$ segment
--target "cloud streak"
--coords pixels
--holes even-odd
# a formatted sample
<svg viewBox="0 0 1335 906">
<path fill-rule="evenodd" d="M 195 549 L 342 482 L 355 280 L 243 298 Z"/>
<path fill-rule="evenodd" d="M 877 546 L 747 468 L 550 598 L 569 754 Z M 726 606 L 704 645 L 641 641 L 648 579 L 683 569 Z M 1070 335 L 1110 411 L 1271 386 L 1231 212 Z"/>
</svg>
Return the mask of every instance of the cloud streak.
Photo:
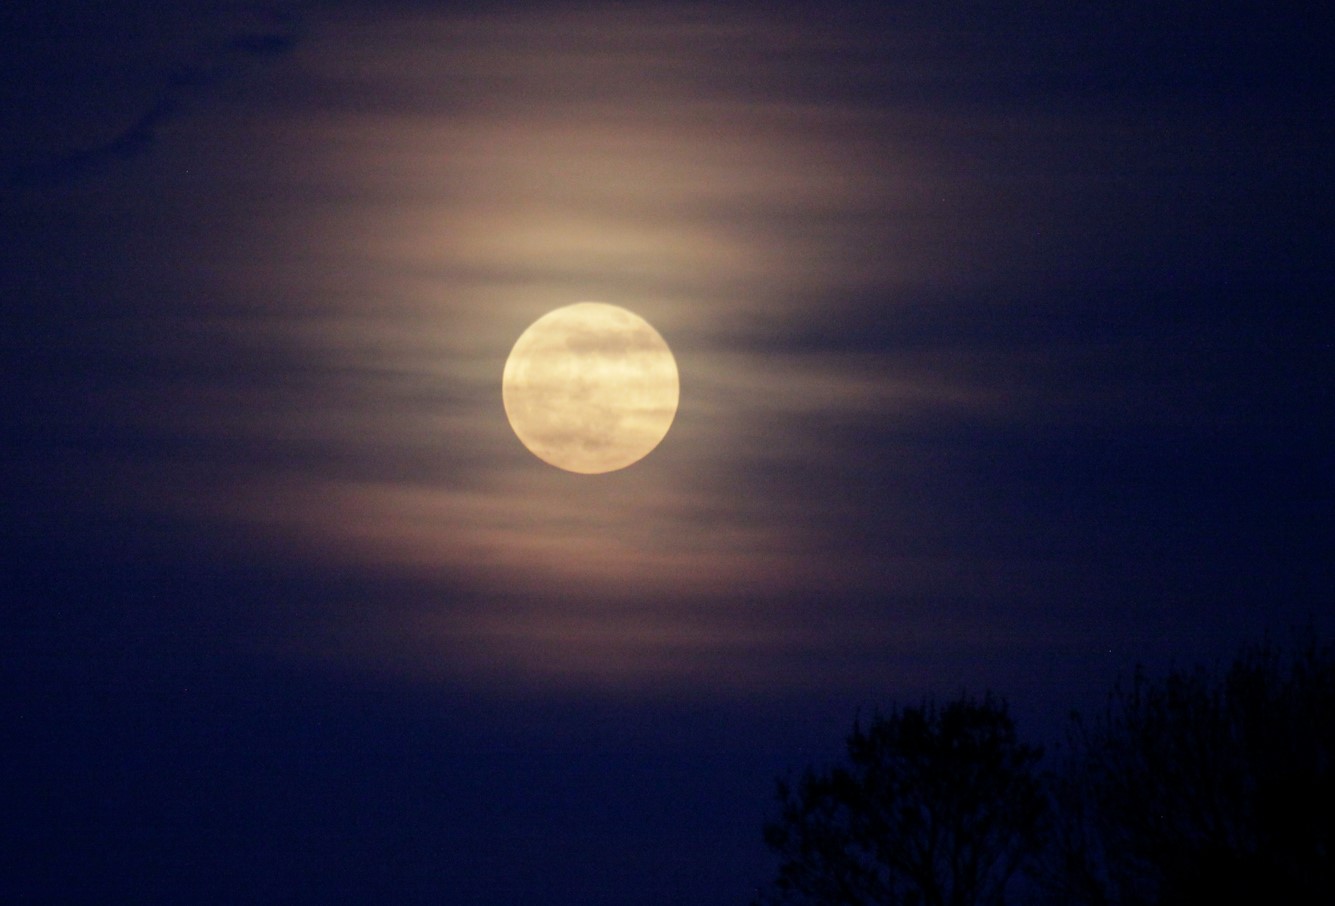
<svg viewBox="0 0 1335 906">
<path fill-rule="evenodd" d="M 6 99 L 12 121 L 0 146 L 0 179 L 10 189 L 38 189 L 106 173 L 110 167 L 139 156 L 153 146 L 163 125 L 176 117 L 212 85 L 235 73 L 245 61 L 290 53 L 297 39 L 295 18 L 281 7 L 266 8 L 255 4 L 180 3 L 165 15 L 157 6 L 132 1 L 94 6 L 56 2 L 15 12 L 6 37 L 16 51 L 1 72 L 12 96 Z M 44 137 L 48 123 L 61 123 L 60 135 Z"/>
<path fill-rule="evenodd" d="M 1134 119 L 1122 111 L 1055 116 L 1038 104 L 980 103 L 957 84 L 987 84 L 993 63 L 955 42 L 922 43 L 911 21 L 872 40 L 852 26 L 800 27 L 773 13 L 681 9 L 440 13 L 347 6 L 292 49 L 290 78 L 257 109 L 220 109 L 227 135 L 182 126 L 179 151 L 208 193 L 180 175 L 143 213 L 161 271 L 152 297 L 173 300 L 137 315 L 164 328 L 103 392 L 107 415 L 126 435 L 170 438 L 155 457 L 126 453 L 143 505 L 320 565 L 386 579 L 357 606 L 335 596 L 295 608 L 291 649 L 357 663 L 509 681 L 717 686 L 895 675 L 914 668 L 913 647 L 955 651 L 995 639 L 1022 639 L 1043 607 L 1098 608 L 1113 593 L 1188 582 L 1181 566 L 1148 576 L 1135 559 L 1148 518 L 1093 449 L 1145 456 L 1164 431 L 1198 435 L 1231 410 L 1226 367 L 1195 355 L 1202 321 L 1146 334 L 1153 302 L 1143 270 L 1185 233 L 1181 220 L 1144 218 L 1166 171 L 1185 192 L 1231 197 L 1215 158 L 1192 164 L 1199 117 Z M 523 329 L 548 310 L 585 299 L 623 305 L 649 320 L 673 347 L 681 373 L 681 409 L 664 443 L 633 469 L 593 479 L 560 473 L 529 456 L 506 424 L 499 391 L 505 356 Z M 1079 467 L 1106 496 L 1061 499 Z M 132 229 L 109 267 L 146 258 Z M 1203 363 L 1191 382 L 1170 375 Z"/>
<path fill-rule="evenodd" d="M 929 118 L 923 109 L 794 96 L 793 71 L 817 72 L 826 42 L 750 16 L 720 21 L 691 10 L 679 15 L 544 13 L 510 24 L 488 16 L 344 21 L 311 40 L 299 62 L 333 103 L 300 106 L 272 127 L 286 148 L 263 177 L 274 186 L 273 218 L 293 235 L 278 270 L 312 296 L 311 309 L 285 320 L 243 318 L 233 324 L 254 341 L 283 347 L 310 379 L 293 393 L 259 385 L 227 405 L 250 435 L 289 436 L 324 454 L 301 469 L 254 474 L 221 500 L 218 518 L 261 527 L 323 559 L 397 572 L 443 589 L 405 611 L 388 607 L 380 633 L 417 650 L 435 640 L 440 658 L 496 674 L 543 664 L 564 677 L 624 681 L 639 669 L 664 681 L 675 664 L 729 675 L 739 656 L 758 665 L 794 646 L 837 651 L 880 601 L 950 593 L 948 555 L 845 552 L 851 533 L 908 538 L 932 520 L 933 501 L 858 501 L 870 472 L 859 447 L 880 446 L 875 474 L 921 474 L 922 438 L 940 427 L 1005 418 L 1015 394 L 958 366 L 961 353 L 893 357 L 877 346 L 784 351 L 783 337 L 839 322 L 847 309 L 896 314 L 895 290 L 930 280 L 962 285 L 948 259 L 957 218 L 973 204 L 933 158 L 948 154 L 957 124 Z M 682 408 L 664 444 L 634 470 L 579 480 L 536 463 L 512 437 L 497 399 L 501 363 L 518 333 L 545 310 L 584 298 L 629 306 L 659 328 L 679 356 Z M 868 637 L 886 641 L 904 627 L 890 614 Z M 343 635 L 340 613 L 315 614 Z"/>
</svg>

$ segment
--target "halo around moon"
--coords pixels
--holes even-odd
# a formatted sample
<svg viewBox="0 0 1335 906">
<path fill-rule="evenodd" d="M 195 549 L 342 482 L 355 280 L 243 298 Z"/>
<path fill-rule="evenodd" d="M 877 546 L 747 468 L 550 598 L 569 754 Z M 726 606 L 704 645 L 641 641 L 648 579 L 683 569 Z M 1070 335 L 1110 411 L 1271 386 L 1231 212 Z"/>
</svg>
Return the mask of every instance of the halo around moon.
<svg viewBox="0 0 1335 906">
<path fill-rule="evenodd" d="M 517 340 L 504 367 L 502 387 L 505 413 L 518 438 L 535 456 L 558 468 L 577 473 L 594 474 L 618 470 L 639 461 L 660 443 L 673 422 L 679 403 L 679 377 L 675 360 L 665 340 L 648 322 L 624 308 L 598 302 L 581 302 L 551 311 L 530 325 Z"/>
</svg>

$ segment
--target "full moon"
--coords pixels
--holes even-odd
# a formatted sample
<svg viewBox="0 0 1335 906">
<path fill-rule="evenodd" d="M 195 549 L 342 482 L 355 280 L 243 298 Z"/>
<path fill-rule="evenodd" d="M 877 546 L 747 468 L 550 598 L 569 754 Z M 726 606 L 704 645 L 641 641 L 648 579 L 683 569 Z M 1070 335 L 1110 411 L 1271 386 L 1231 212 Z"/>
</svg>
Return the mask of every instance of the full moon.
<svg viewBox="0 0 1335 906">
<path fill-rule="evenodd" d="M 642 459 L 660 443 L 674 420 L 679 400 L 679 378 L 675 360 L 665 340 L 648 322 L 624 308 L 598 302 L 582 302 L 553 310 L 530 325 L 517 340 L 505 364 L 502 385 L 505 413 L 519 440 L 538 458 L 558 468 L 577 473 L 594 474 L 622 469 Z"/>
</svg>

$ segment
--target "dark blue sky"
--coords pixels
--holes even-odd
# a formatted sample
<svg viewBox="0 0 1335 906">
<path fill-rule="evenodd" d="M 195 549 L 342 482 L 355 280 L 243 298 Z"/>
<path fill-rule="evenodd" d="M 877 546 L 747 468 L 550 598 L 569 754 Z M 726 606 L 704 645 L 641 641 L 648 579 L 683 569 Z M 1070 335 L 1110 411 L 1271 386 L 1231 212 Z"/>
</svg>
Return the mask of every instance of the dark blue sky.
<svg viewBox="0 0 1335 906">
<path fill-rule="evenodd" d="M 3 425 L 2 828 L 0 899 L 23 901 L 376 901 L 553 904 L 742 903 L 771 870 L 759 836 L 777 775 L 833 756 L 857 713 L 965 689 L 1006 695 L 1030 739 L 1054 740 L 1069 709 L 1092 707 L 1122 671 L 1225 659 L 1241 644 L 1313 619 L 1328 632 L 1331 576 L 1332 69 L 1316 23 L 1259 6 L 1131 3 L 1091 13 L 1056 4 L 598 5 L 374 2 L 118 3 L 9 3 L 0 18 L 0 296 Z M 633 309 L 667 338 L 681 370 L 682 406 L 664 443 L 631 469 L 596 477 L 562 473 L 529 455 L 504 421 L 500 369 L 519 332 L 547 310 L 586 299 Z"/>
</svg>

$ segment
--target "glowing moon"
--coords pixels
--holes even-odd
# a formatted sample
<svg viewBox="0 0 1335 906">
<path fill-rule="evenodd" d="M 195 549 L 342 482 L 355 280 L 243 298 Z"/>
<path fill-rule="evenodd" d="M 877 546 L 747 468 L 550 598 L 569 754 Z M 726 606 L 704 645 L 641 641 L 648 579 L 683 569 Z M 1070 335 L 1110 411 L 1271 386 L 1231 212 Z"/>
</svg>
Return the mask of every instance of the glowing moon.
<svg viewBox="0 0 1335 906">
<path fill-rule="evenodd" d="M 547 463 L 572 472 L 594 474 L 621 469 L 643 458 L 658 445 L 672 425 L 679 403 L 679 379 L 675 359 L 663 338 L 649 323 L 626 309 L 602 303 L 583 302 L 553 310 L 536 321 L 518 338 L 505 365 L 503 377 L 503 404 L 511 426 L 525 447 Z"/>
</svg>

